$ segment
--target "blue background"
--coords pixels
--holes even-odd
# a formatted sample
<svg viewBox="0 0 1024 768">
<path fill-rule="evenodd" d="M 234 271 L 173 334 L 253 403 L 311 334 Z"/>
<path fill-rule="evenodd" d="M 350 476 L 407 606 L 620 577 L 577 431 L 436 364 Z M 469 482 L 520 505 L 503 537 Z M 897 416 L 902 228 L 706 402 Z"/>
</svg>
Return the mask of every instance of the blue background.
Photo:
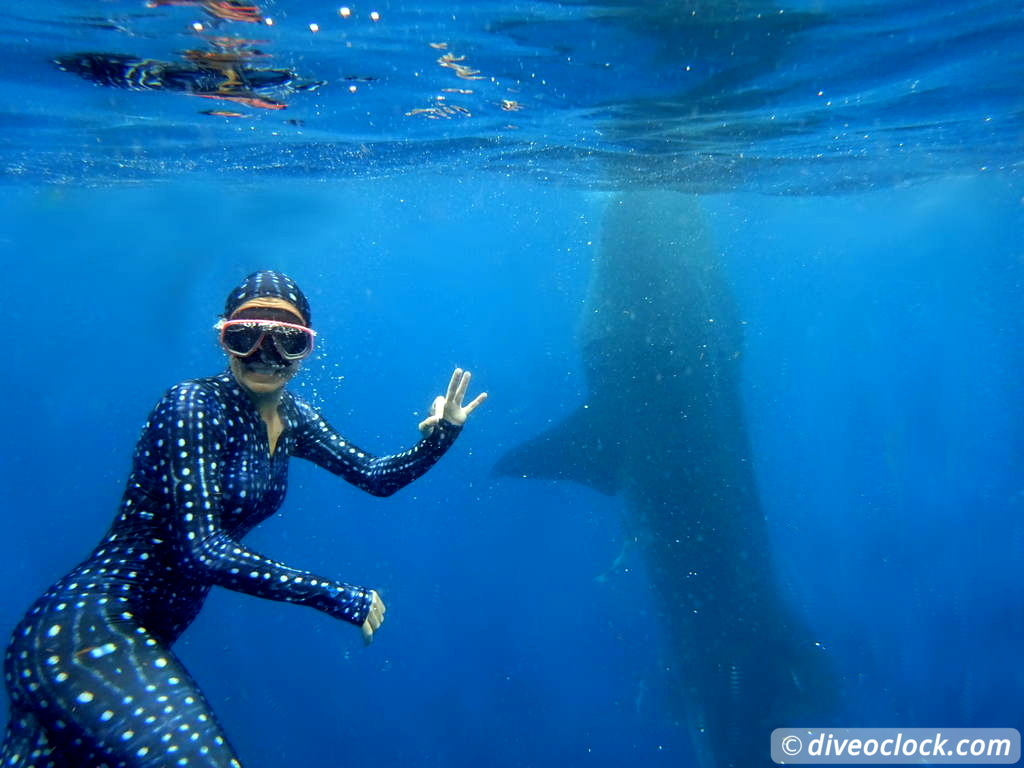
<svg viewBox="0 0 1024 768">
<path fill-rule="evenodd" d="M 295 384 L 346 435 L 373 452 L 391 452 L 414 442 L 416 423 L 457 364 L 474 371 L 473 390 L 491 393 L 451 453 L 429 474 L 391 500 L 372 499 L 310 465 L 295 462 L 285 507 L 247 539 L 254 549 L 284 562 L 379 588 L 390 609 L 377 643 L 363 649 L 357 630 L 311 611 L 217 590 L 177 649 L 207 693 L 247 766 L 550 766 L 687 765 L 688 741 L 665 708 L 655 617 L 636 552 L 601 580 L 623 548 L 619 502 L 576 486 L 495 478 L 490 467 L 503 452 L 560 418 L 586 397 L 574 336 L 600 229 L 603 194 L 485 177 L 453 179 L 422 175 L 375 181 L 286 182 L 238 187 L 205 177 L 142 188 L 7 188 L 0 216 L 4 261 L 6 448 L 0 468 L 4 530 L 0 550 L 7 586 L 0 604 L 0 626 L 11 627 L 36 594 L 90 551 L 113 517 L 139 428 L 162 391 L 180 379 L 215 373 L 224 365 L 211 328 L 228 289 L 253 268 L 274 267 L 292 273 L 308 293 L 322 344 Z M 771 198 L 739 193 L 704 198 L 746 326 L 743 394 L 781 581 L 842 673 L 844 726 L 1021 726 L 1022 554 L 1024 547 L 1021 410 L 1024 253 L 1024 189 L 1014 177 L 981 174 L 904 188 L 825 198 Z"/>
</svg>

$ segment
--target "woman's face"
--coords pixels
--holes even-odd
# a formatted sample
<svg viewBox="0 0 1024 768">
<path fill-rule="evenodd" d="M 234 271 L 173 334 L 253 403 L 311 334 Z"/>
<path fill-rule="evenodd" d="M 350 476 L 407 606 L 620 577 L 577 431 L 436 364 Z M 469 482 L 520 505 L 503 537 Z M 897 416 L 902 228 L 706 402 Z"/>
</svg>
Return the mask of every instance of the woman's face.
<svg viewBox="0 0 1024 768">
<path fill-rule="evenodd" d="M 240 385 L 251 393 L 264 395 L 280 391 L 298 371 L 300 366 L 298 360 L 287 360 L 280 355 L 274 343 L 268 335 L 252 353 L 243 357 L 229 353 L 229 368 Z M 232 314 L 230 319 L 260 319 L 304 325 L 305 321 L 295 306 L 285 300 L 267 297 L 254 299 L 244 304 Z"/>
</svg>

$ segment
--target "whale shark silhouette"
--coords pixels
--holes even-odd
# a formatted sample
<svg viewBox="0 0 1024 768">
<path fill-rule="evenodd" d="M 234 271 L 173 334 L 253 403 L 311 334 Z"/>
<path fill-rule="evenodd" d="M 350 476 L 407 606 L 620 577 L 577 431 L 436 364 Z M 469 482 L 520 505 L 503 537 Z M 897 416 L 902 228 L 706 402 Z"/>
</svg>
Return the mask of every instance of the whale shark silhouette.
<svg viewBox="0 0 1024 768">
<path fill-rule="evenodd" d="M 558 425 L 510 451 L 497 463 L 496 472 L 507 476 L 571 480 L 624 499 L 627 532 L 643 555 L 660 622 L 672 715 L 688 723 L 695 752 L 704 768 L 770 766 L 770 734 L 773 728 L 818 723 L 830 712 L 835 688 L 827 655 L 783 598 L 773 570 L 766 522 L 761 509 L 739 387 L 743 327 L 696 197 L 665 191 L 622 193 L 611 201 L 604 216 L 602 238 L 585 304 L 579 339 L 589 392 L 586 403 Z"/>
</svg>

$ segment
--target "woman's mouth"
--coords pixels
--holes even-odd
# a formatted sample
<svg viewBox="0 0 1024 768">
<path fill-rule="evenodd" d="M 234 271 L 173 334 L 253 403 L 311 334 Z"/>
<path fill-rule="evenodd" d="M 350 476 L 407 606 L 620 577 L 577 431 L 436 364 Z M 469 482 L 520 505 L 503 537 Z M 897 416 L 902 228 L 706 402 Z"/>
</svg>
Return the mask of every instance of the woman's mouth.
<svg viewBox="0 0 1024 768">
<path fill-rule="evenodd" d="M 249 373 L 266 376 L 279 376 L 284 375 L 290 372 L 292 366 L 284 362 L 274 362 L 263 360 L 258 360 L 249 362 L 243 362 L 244 369 Z"/>
</svg>

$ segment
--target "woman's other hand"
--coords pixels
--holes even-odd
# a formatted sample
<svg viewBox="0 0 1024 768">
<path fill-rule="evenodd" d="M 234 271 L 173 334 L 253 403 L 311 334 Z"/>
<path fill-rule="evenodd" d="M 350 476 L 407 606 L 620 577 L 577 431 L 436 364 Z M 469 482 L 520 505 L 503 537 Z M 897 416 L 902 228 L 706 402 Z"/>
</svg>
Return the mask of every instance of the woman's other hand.
<svg viewBox="0 0 1024 768">
<path fill-rule="evenodd" d="M 367 617 L 361 626 L 364 644 L 368 645 L 372 643 L 375 631 L 380 627 L 384 619 L 386 608 L 377 591 L 371 589 L 371 605 Z"/>
<path fill-rule="evenodd" d="M 473 411 L 487 399 L 487 393 L 482 393 L 467 404 L 463 403 L 471 378 L 471 372 L 456 368 L 453 373 L 449 383 L 446 395 L 435 398 L 430 410 L 430 415 L 419 424 L 420 431 L 425 435 L 429 435 L 440 419 L 444 419 L 457 426 L 462 426 Z"/>
</svg>

